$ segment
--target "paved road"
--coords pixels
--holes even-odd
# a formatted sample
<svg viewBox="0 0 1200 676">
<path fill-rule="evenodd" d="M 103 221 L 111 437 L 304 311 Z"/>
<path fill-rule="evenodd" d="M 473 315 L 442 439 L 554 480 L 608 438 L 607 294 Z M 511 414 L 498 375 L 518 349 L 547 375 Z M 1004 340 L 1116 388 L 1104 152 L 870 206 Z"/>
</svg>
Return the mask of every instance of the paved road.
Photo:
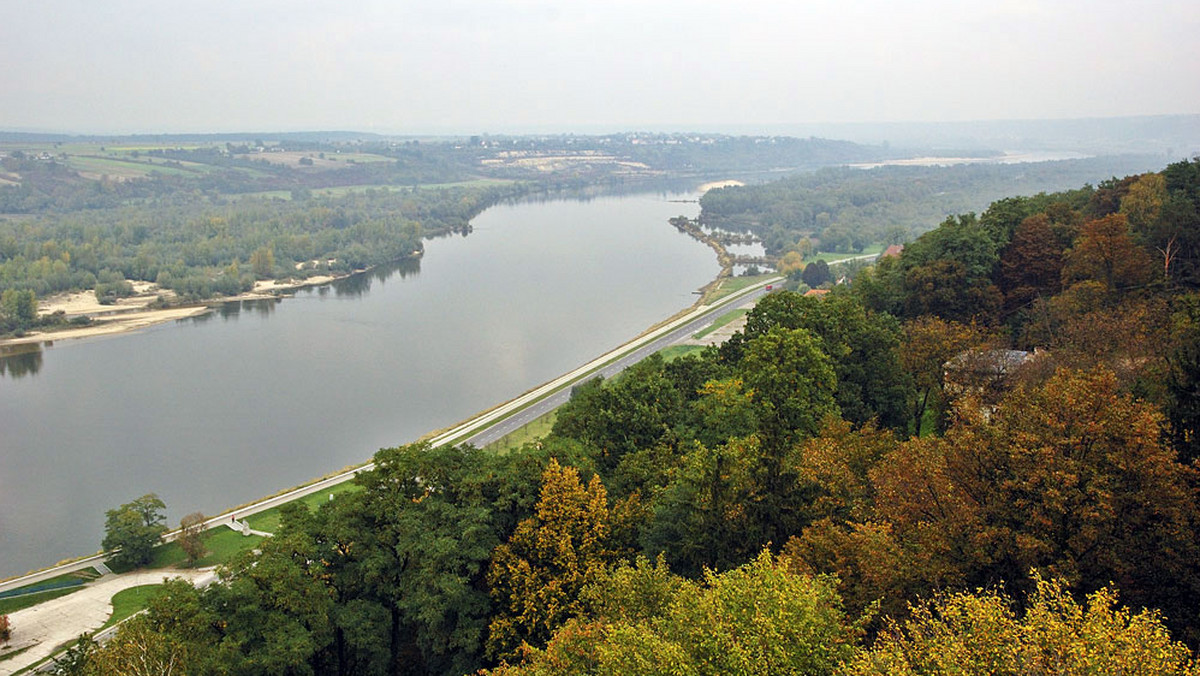
<svg viewBox="0 0 1200 676">
<path fill-rule="evenodd" d="M 733 294 L 711 306 L 702 306 L 580 367 L 493 409 L 476 416 L 432 438 L 431 443 L 436 446 L 452 443 L 469 443 L 481 447 L 512 432 L 532 420 L 552 410 L 569 399 L 571 386 L 599 373 L 608 378 L 665 347 L 683 342 L 722 315 L 737 308 L 751 305 L 767 292 L 764 286 L 783 282 L 782 278 L 773 278 Z M 204 524 L 207 529 L 231 525 L 234 519 L 238 520 L 329 488 L 349 480 L 359 473 L 373 468 L 373 463 L 367 463 L 316 482 L 208 519 Z M 36 583 L 61 574 L 94 566 L 107 558 L 102 553 L 83 559 L 1 582 L 0 591 Z M 177 530 L 164 535 L 164 540 L 171 541 L 179 534 Z"/>
<path fill-rule="evenodd" d="M 23 652 L 0 663 L 0 676 L 7 676 L 27 667 L 52 654 L 56 649 L 74 641 L 81 634 L 96 630 L 107 621 L 112 612 L 111 597 L 118 592 L 131 587 L 161 583 L 165 578 L 182 577 L 198 585 L 207 584 L 216 578 L 212 568 L 205 569 L 177 570 L 172 569 L 136 572 L 120 575 L 107 575 L 68 595 L 10 614 L 12 633 L 9 652 L 28 648 Z"/>
<path fill-rule="evenodd" d="M 763 288 L 758 288 L 734 302 L 720 307 L 719 311 L 708 313 L 694 319 L 649 342 L 615 361 L 599 369 L 597 373 L 609 378 L 638 362 L 667 347 L 685 342 L 692 336 L 711 325 L 717 318 L 736 309 L 751 306 L 768 291 Z M 482 447 L 499 439 L 560 406 L 569 399 L 572 387 L 567 387 L 524 409 L 518 413 L 468 438 L 464 442 Z"/>
</svg>

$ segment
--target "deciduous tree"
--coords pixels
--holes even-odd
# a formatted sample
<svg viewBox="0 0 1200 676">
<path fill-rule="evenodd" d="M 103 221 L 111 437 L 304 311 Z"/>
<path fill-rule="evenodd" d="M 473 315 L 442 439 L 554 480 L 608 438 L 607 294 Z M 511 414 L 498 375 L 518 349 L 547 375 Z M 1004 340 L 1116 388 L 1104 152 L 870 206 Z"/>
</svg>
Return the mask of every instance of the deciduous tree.
<svg viewBox="0 0 1200 676">
<path fill-rule="evenodd" d="M 206 553 L 203 540 L 205 516 L 198 511 L 184 516 L 180 523 L 180 530 L 176 541 L 187 556 L 189 566 L 193 564 Z"/>
<path fill-rule="evenodd" d="M 1014 600 L 992 590 L 948 594 L 914 605 L 910 619 L 891 623 L 869 650 L 861 652 L 845 672 L 855 676 L 879 675 L 898 676 L 966 674 L 1058 674 L 1069 676 L 1090 674 L 1189 675 L 1198 673 L 1187 646 L 1172 639 L 1157 612 L 1119 607 L 1116 592 L 1106 588 L 1089 594 L 1085 604 L 1076 603 L 1061 580 L 1044 580 L 1039 577 L 1025 613 L 1016 612 Z"/>
<path fill-rule="evenodd" d="M 496 548 L 488 574 L 488 582 L 499 608 L 490 626 L 489 649 L 494 655 L 511 658 L 525 646 L 541 647 L 559 626 L 582 613 L 583 605 L 579 595 L 584 586 L 599 579 L 616 556 L 609 548 L 609 509 L 606 492 L 598 476 L 593 476 L 586 486 L 581 482 L 578 470 L 552 460 L 543 475 L 541 493 L 534 516 L 521 522 L 508 542 Z"/>
<path fill-rule="evenodd" d="M 106 512 L 105 536 L 101 546 L 107 551 L 112 552 L 111 560 L 120 565 L 139 566 L 149 562 L 155 545 L 159 543 L 162 534 L 166 532 L 165 517 L 162 512 L 166 506 L 155 494 L 151 493 Z"/>
</svg>

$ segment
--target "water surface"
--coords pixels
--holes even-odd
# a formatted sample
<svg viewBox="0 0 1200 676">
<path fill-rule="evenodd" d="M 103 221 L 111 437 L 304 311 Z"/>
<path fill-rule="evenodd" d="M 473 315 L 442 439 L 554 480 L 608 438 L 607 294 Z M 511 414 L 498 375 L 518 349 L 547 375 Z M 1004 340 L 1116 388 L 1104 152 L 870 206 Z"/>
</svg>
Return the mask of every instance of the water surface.
<svg viewBox="0 0 1200 676">
<path fill-rule="evenodd" d="M 508 399 L 598 356 L 695 301 L 693 293 L 719 271 L 712 251 L 675 230 L 666 220 L 674 215 L 696 216 L 697 207 L 658 194 L 494 206 L 475 219 L 472 235 L 430 240 L 423 260 L 387 268 L 277 302 L 231 304 L 207 316 L 115 337 L 61 342 L 39 352 L 8 358 L 0 376 L 0 578 L 98 549 L 106 510 L 150 491 L 167 502 L 171 524 L 193 510 L 211 514 L 370 458 L 378 448 L 406 443 Z"/>
</svg>

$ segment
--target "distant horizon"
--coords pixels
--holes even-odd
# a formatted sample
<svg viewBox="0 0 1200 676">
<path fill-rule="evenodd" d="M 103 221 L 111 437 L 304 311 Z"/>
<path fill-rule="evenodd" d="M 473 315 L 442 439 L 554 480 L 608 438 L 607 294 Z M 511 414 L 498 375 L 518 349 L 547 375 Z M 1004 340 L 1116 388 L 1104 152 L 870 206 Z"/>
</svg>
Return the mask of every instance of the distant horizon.
<svg viewBox="0 0 1200 676">
<path fill-rule="evenodd" d="M 461 125 L 429 126 L 407 130 L 348 126 L 316 127 L 290 126 L 275 128 L 169 128 L 82 129 L 28 126 L 0 126 L 0 133 L 84 137 L 167 136 L 223 136 L 287 134 L 357 134 L 398 137 L 485 136 L 528 136 L 541 135 L 568 136 L 572 135 L 589 136 L 635 133 L 688 134 L 716 134 L 736 136 L 796 136 L 790 132 L 824 128 L 923 127 L 1091 122 L 1105 122 L 1194 118 L 1200 123 L 1200 112 L 1074 117 L 1029 117 L 944 120 L 894 120 L 755 123 L 724 122 L 705 125 L 667 122 L 625 126 L 599 123 L 572 126 L 558 125 L 511 125 L 492 129 L 470 128 Z"/>
</svg>

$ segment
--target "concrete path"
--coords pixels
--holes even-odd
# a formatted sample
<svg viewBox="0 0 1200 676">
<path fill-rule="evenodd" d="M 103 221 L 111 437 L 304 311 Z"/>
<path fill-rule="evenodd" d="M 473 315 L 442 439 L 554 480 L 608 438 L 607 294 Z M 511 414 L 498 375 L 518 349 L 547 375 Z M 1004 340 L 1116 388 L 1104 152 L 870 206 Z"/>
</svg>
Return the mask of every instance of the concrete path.
<svg viewBox="0 0 1200 676">
<path fill-rule="evenodd" d="M 12 658 L 0 662 L 0 676 L 8 676 L 37 662 L 50 655 L 57 649 L 77 639 L 79 635 L 99 629 L 112 614 L 111 597 L 118 592 L 131 587 L 160 583 L 166 578 L 183 577 L 202 587 L 215 579 L 215 572 L 213 568 L 187 570 L 167 569 L 134 572 L 122 575 L 108 575 L 88 584 L 82 590 L 9 614 L 12 632 L 9 648 L 0 654 L 12 653 L 23 648 L 29 648 Z"/>
</svg>

